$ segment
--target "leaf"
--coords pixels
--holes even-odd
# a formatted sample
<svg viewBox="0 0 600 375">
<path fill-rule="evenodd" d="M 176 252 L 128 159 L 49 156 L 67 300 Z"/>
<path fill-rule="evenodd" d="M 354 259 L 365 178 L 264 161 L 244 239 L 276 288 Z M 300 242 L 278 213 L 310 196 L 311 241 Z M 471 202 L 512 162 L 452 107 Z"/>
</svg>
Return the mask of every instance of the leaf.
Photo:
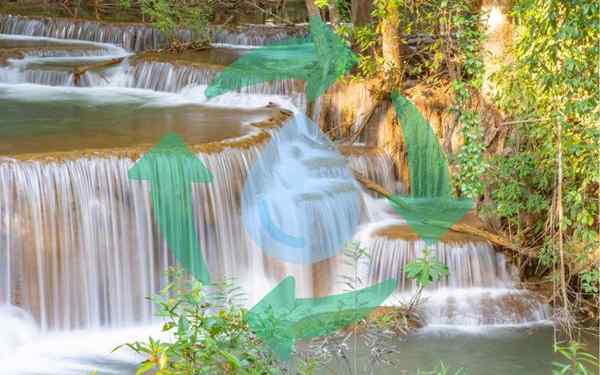
<svg viewBox="0 0 600 375">
<path fill-rule="evenodd" d="M 162 330 L 163 332 L 171 330 L 175 325 L 175 323 L 173 322 L 168 322 L 164 324 Z"/>
<path fill-rule="evenodd" d="M 149 361 L 145 361 L 140 365 L 136 371 L 135 375 L 142 375 L 146 373 L 154 368 L 154 363 Z"/>
<path fill-rule="evenodd" d="M 160 369 L 164 369 L 168 363 L 168 357 L 166 353 L 167 352 L 162 352 L 162 353 L 159 359 L 159 367 Z"/>
<path fill-rule="evenodd" d="M 240 368 L 241 367 L 240 363 L 236 357 L 227 351 L 221 350 L 220 353 L 228 362 L 228 363 L 236 369 Z"/>
<path fill-rule="evenodd" d="M 119 345 L 112 350 L 111 353 L 113 353 L 122 348 L 123 346 L 127 346 L 128 344 L 126 343 L 124 344 Z"/>
<path fill-rule="evenodd" d="M 183 316 L 180 316 L 178 323 L 178 330 L 177 332 L 178 336 L 182 337 L 186 336 L 186 334 L 189 328 L 189 322 L 186 317 L 182 315 Z"/>
</svg>

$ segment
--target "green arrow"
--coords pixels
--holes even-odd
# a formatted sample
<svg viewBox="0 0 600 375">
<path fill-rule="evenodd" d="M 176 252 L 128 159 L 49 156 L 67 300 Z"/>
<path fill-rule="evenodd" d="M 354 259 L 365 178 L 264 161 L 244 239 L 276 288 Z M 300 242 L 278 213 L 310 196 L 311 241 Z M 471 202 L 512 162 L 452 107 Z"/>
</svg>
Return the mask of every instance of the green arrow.
<svg viewBox="0 0 600 375">
<path fill-rule="evenodd" d="M 213 177 L 199 158 L 189 150 L 181 138 L 173 133 L 169 133 L 128 171 L 129 179 L 149 181 L 155 218 L 167 243 L 168 247 L 178 262 L 198 280 L 206 284 L 210 282 L 209 273 L 199 245 L 193 210 L 192 193 L 192 184 L 196 182 L 208 183 L 212 181 Z"/>
<path fill-rule="evenodd" d="M 434 242 L 438 240 L 457 222 L 461 219 L 475 206 L 471 199 L 455 199 L 452 195 L 452 187 L 447 160 L 432 128 L 412 102 L 397 92 L 392 93 L 392 98 L 403 132 L 404 139 L 407 146 L 407 153 L 411 186 L 411 197 L 405 197 L 396 195 L 389 198 L 394 208 L 407 222 L 410 227 L 422 238 L 428 242 Z"/>
<path fill-rule="evenodd" d="M 282 41 L 256 49 L 242 56 L 216 76 L 204 93 L 208 99 L 227 92 L 264 82 L 280 80 L 297 79 L 306 81 L 306 92 L 308 101 L 313 101 L 322 94 L 352 67 L 358 60 L 347 43 L 316 15 L 310 18 L 310 38 L 299 38 Z"/>
<path fill-rule="evenodd" d="M 250 311 L 248 317 L 249 323 L 254 332 L 266 342 L 276 354 L 285 360 L 289 359 L 296 340 L 322 336 L 334 332 L 362 319 L 387 299 L 396 289 L 397 283 L 396 279 L 389 279 L 381 283 L 356 291 L 314 299 L 300 298 L 295 298 L 295 279 L 290 276 L 284 279 L 257 304 Z"/>
</svg>

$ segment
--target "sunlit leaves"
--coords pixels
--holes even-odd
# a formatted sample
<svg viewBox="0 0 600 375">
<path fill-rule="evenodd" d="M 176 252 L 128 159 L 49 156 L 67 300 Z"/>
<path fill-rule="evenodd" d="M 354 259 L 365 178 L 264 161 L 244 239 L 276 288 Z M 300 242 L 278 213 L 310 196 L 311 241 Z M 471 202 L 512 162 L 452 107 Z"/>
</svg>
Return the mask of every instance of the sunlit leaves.
<svg viewBox="0 0 600 375">
<path fill-rule="evenodd" d="M 172 375 L 238 373 L 275 374 L 280 372 L 279 364 L 274 361 L 269 352 L 255 336 L 249 328 L 246 311 L 232 302 L 239 298 L 239 287 L 233 287 L 229 280 L 206 287 L 201 283 L 186 276 L 177 268 L 170 272 L 173 282 L 168 284 L 158 295 L 151 299 L 157 304 L 159 315 L 167 319 L 163 326 L 163 331 L 168 333 L 169 340 L 162 341 L 149 337 L 147 341 L 139 341 L 122 345 L 114 350 L 124 347 L 144 356 L 145 360 L 139 364 L 136 373 L 140 375 L 151 373 L 159 375 Z"/>
<path fill-rule="evenodd" d="M 448 270 L 447 266 L 437 260 L 437 258 L 428 250 L 424 250 L 422 257 L 416 259 L 405 266 L 405 270 L 407 277 L 416 281 L 419 286 L 424 288 L 448 275 Z"/>
<path fill-rule="evenodd" d="M 596 219 L 598 215 L 597 191 L 600 180 L 598 164 L 600 157 L 600 143 L 598 75 L 600 28 L 598 23 L 600 3 L 578 0 L 568 2 L 553 0 L 522 0 L 516 2 L 513 12 L 516 38 L 513 48 L 511 63 L 495 77 L 501 90 L 497 101 L 508 117 L 518 122 L 528 120 L 511 126 L 505 153 L 496 159 L 488 175 L 494 182 L 493 197 L 497 204 L 501 215 L 520 225 L 520 219 L 533 212 L 539 214 L 540 222 L 553 213 L 551 203 L 556 194 L 558 142 L 558 125 L 562 127 L 563 186 L 564 228 L 567 241 L 587 243 L 597 238 Z M 528 234 L 544 242 L 551 240 L 539 233 L 548 229 L 543 226 Z"/>
<path fill-rule="evenodd" d="M 565 363 L 557 362 L 553 362 L 554 369 L 552 374 L 555 375 L 571 374 L 584 375 L 592 375 L 599 369 L 598 358 L 592 354 L 585 351 L 582 344 L 576 342 L 572 342 L 566 345 L 555 345 L 555 352 L 559 353 L 567 362 Z"/>
</svg>

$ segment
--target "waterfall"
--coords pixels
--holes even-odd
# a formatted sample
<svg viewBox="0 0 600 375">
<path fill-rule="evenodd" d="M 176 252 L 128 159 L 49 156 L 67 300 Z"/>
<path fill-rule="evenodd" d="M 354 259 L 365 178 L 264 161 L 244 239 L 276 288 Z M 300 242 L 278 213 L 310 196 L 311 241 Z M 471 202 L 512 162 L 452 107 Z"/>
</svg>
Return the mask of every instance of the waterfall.
<svg viewBox="0 0 600 375">
<path fill-rule="evenodd" d="M 0 83 L 28 83 L 55 86 L 75 86 L 74 71 L 76 67 L 127 57 L 128 53 L 120 47 L 103 43 L 68 40 L 60 40 L 55 38 L 35 37 L 16 35 L 0 35 L 0 47 L 2 42 L 17 46 L 15 56 L 6 60 L 7 66 L 0 66 Z M 81 86 L 94 86 L 106 84 L 107 80 L 104 74 L 115 73 L 115 68 L 103 74 L 96 72 L 86 72 L 77 84 Z"/>
<path fill-rule="evenodd" d="M 291 38 L 302 37 L 308 35 L 308 29 L 307 25 L 288 26 L 252 25 L 248 24 L 246 25 L 241 25 L 235 28 L 225 28 L 216 26 L 211 29 L 211 35 L 213 43 L 228 45 L 237 45 L 258 46 L 266 44 Z"/>
<path fill-rule="evenodd" d="M 135 160 L 97 152 L 97 156 L 58 161 L 19 161 L 0 157 L 0 304 L 17 305 L 31 313 L 44 330 L 67 330 L 113 326 L 122 326 L 152 321 L 153 309 L 145 298 L 158 291 L 166 281 L 162 274 L 174 262 L 152 217 L 153 213 L 148 184 L 129 180 L 127 174 Z M 247 293 L 249 307 L 286 275 L 295 276 L 301 297 L 334 293 L 331 285 L 337 273 L 346 272 L 338 256 L 315 267 L 285 263 L 264 254 L 247 233 L 242 218 L 242 194 L 246 177 L 263 149 L 263 145 L 249 144 L 244 147 L 224 147 L 217 152 L 197 154 L 214 176 L 214 183 L 195 185 L 193 192 L 198 238 L 211 272 L 216 277 L 234 277 Z M 437 244 L 432 250 L 450 270 L 450 276 L 425 291 L 424 315 L 428 323 L 474 326 L 531 323 L 548 319 L 548 308 L 534 294 L 517 288 L 518 273 L 487 242 L 465 240 Z M 0 33 L 30 35 L 26 37 L 0 36 L 2 40 L 14 38 L 27 46 L 0 68 L 0 84 L 31 83 L 56 86 L 75 86 L 73 68 L 89 62 L 129 56 L 126 51 L 140 51 L 160 46 L 165 39 L 152 28 L 141 25 L 110 25 L 87 21 L 36 19 L 0 15 Z M 101 72 L 86 72 L 77 85 L 86 87 L 109 86 L 102 89 L 68 89 L 68 97 L 118 102 L 124 100 L 112 94 L 113 88 L 134 88 L 148 90 L 129 93 L 129 99 L 149 105 L 153 97 L 164 106 L 175 104 L 256 107 L 270 101 L 296 106 L 304 113 L 307 108 L 303 84 L 296 81 L 268 82 L 223 95 L 207 102 L 202 90 L 223 67 L 217 62 L 194 64 L 129 59 Z M 374 283 L 393 276 L 401 281 L 396 298 L 404 298 L 417 289 L 404 275 L 405 264 L 423 253 L 425 245 L 422 241 L 376 232 L 372 228 L 394 228 L 405 224 L 385 200 L 363 191 L 360 195 L 361 223 L 368 227 L 354 235 L 371 254 L 371 263 L 361 268 L 364 281 Z M 404 189 L 397 181 L 392 159 L 382 150 L 360 146 L 341 149 L 350 167 L 394 193 Z M 302 29 L 243 26 L 232 30 L 214 29 L 213 35 L 216 43 L 256 45 L 303 33 Z M 317 103 L 313 113 L 329 121 L 330 129 L 336 128 L 348 114 L 340 108 L 324 114 Z M 340 172 L 335 167 L 323 170 L 320 166 L 341 162 L 330 156 L 307 161 L 320 177 Z M 291 159 L 311 143 L 300 137 L 302 145 L 280 142 L 282 155 Z M 342 212 L 324 212 L 337 220 L 319 229 L 324 233 L 334 233 Z M 14 93 L 14 100 L 43 92 L 41 87 L 32 86 Z M 350 100 L 359 104 L 367 95 L 366 90 L 357 90 Z M 266 130 L 275 140 L 285 136 L 285 128 Z M 315 210 L 335 206 L 318 202 L 309 208 Z M 39 103 L 48 104 L 48 87 L 39 98 Z M 339 93 L 326 100 L 343 101 Z M 83 114 L 74 105 L 72 109 L 81 119 Z M 44 117 L 44 105 L 35 108 Z M 125 120 L 117 119 L 123 133 Z M 173 94 L 158 94 L 151 91 L 169 92 Z M 282 172 L 288 164 L 278 167 Z"/>
<path fill-rule="evenodd" d="M 179 92 L 187 87 L 202 86 L 207 86 L 220 71 L 221 69 L 207 66 L 202 68 L 195 66 L 181 65 L 159 62 L 146 62 L 142 61 L 131 66 L 125 73 L 126 77 L 124 86 L 128 87 L 148 89 L 156 91 Z M 237 92 L 250 95 L 278 95 L 282 96 L 295 97 L 294 104 L 302 105 L 299 96 L 303 90 L 303 85 L 293 80 L 282 80 L 244 87 Z M 118 80 L 116 85 L 119 85 Z"/>
<path fill-rule="evenodd" d="M 423 240 L 409 241 L 375 234 L 361 244 L 368 249 L 371 258 L 370 263 L 362 265 L 365 279 L 372 283 L 379 282 L 391 277 L 398 279 L 398 295 L 388 303 L 406 302 L 417 290 L 416 281 L 408 279 L 404 271 L 408 263 L 422 256 L 425 249 L 430 249 L 439 261 L 448 267 L 449 275 L 424 291 L 422 311 L 425 321 L 430 325 L 489 326 L 508 325 L 534 323 L 548 320 L 550 316 L 548 308 L 540 298 L 529 291 L 517 289 L 515 285 L 519 279 L 517 270 L 508 264 L 504 255 L 496 252 L 490 244 L 484 241 L 439 242 L 435 245 L 429 247 Z"/>
<path fill-rule="evenodd" d="M 17 347 L 33 341 L 38 330 L 34 320 L 27 312 L 14 306 L 4 305 L 0 305 L 0 332 L 3 332 L 0 336 L 0 360 L 6 361 L 13 353 Z"/>
<path fill-rule="evenodd" d="M 190 92 L 196 88 L 196 92 L 203 93 L 204 89 L 221 70 L 210 67 L 203 68 L 159 62 L 140 61 L 132 65 L 122 64 L 105 71 L 101 74 L 96 72 L 88 72 L 81 77 L 80 81 L 75 84 L 73 70 L 60 69 L 54 70 L 52 66 L 46 67 L 40 64 L 33 68 L 28 68 L 29 62 L 18 60 L 6 67 L 0 67 L 0 83 L 28 83 L 53 86 L 71 86 L 88 87 L 107 86 L 146 89 L 155 91 L 179 93 L 185 91 Z M 237 93 L 251 95 L 268 95 L 289 97 L 294 105 L 299 108 L 306 108 L 306 102 L 302 93 L 303 85 L 297 81 L 285 80 L 264 83 L 241 88 Z"/>
<path fill-rule="evenodd" d="M 132 66 L 126 73 L 126 87 L 140 88 L 158 91 L 177 92 L 188 86 L 195 85 L 195 86 L 208 85 L 218 73 L 218 69 L 209 68 L 201 69 L 189 66 L 177 66 L 170 63 L 152 62 L 146 62 L 142 61 Z"/>
<path fill-rule="evenodd" d="M 448 268 L 449 275 L 424 289 L 420 312 L 427 325 L 473 327 L 531 324 L 550 321 L 550 309 L 541 298 L 532 292 L 519 288 L 519 275 L 517 269 L 508 263 L 504 254 L 495 251 L 492 245 L 485 240 L 457 235 L 445 238 L 430 246 L 415 236 L 407 224 L 389 204 L 386 199 L 380 199 L 364 194 L 366 220 L 364 225 L 358 230 L 354 238 L 369 254 L 368 258 L 361 260 L 359 267 L 359 275 L 366 286 L 392 278 L 398 279 L 398 288 L 396 294 L 387 301 L 387 305 L 406 305 L 419 289 L 416 281 L 408 278 L 405 272 L 406 265 L 414 260 L 423 256 L 425 250 L 429 250 L 436 259 Z M 353 271 L 345 267 L 338 267 L 337 274 L 346 274 Z"/>
<path fill-rule="evenodd" d="M 75 21 L 68 19 L 32 18 L 9 15 L 0 15 L 0 33 L 7 34 L 13 34 L 64 39 L 81 40 L 104 43 L 108 43 L 120 46 L 130 51 L 141 51 L 158 48 L 165 43 L 165 37 L 160 33 L 151 27 L 139 24 L 104 24 L 93 21 L 79 20 Z"/>
<path fill-rule="evenodd" d="M 93 21 L 51 18 L 33 18 L 9 15 L 0 15 L 0 34 L 13 34 L 64 39 L 72 39 L 114 44 L 135 52 L 157 49 L 165 46 L 166 42 L 165 36 L 153 27 L 141 24 L 111 24 Z M 286 27 L 255 25 L 244 25 L 229 29 L 216 26 L 210 26 L 209 31 L 213 43 L 227 45 L 248 45 L 253 46 L 304 35 L 308 30 L 304 27 Z M 184 41 L 192 40 L 192 32 L 188 30 L 179 30 L 177 37 Z"/>
<path fill-rule="evenodd" d="M 376 148 L 369 148 L 356 147 L 349 149 L 342 148 L 342 152 L 347 156 L 350 167 L 362 175 L 384 187 L 386 190 L 391 192 L 402 191 L 402 187 L 396 180 L 394 173 L 394 166 L 393 161 L 390 156 L 386 154 L 383 150 Z"/>
<path fill-rule="evenodd" d="M 9 67 L 0 68 L 0 83 L 16 84 L 21 83 L 29 83 L 53 86 L 73 86 L 73 75 L 71 72 L 63 71 L 55 71 L 31 70 L 23 71 L 17 68 Z M 88 85 L 89 81 L 86 76 L 82 84 Z"/>
<path fill-rule="evenodd" d="M 74 78 L 74 67 L 106 61 L 118 58 L 125 58 L 129 55 L 124 49 L 103 43 L 63 40 L 52 38 L 38 38 L 0 35 L 0 41 L 36 44 L 42 49 L 32 50 L 26 47 L 20 53 L 19 58 L 9 58 L 7 66 L 0 66 L 0 83 L 28 83 L 53 86 L 69 86 L 90 87 L 105 86 L 135 88 L 174 93 L 187 92 L 190 97 L 200 97 L 204 89 L 224 67 L 217 64 L 198 64 L 190 65 L 166 62 L 138 60 L 132 62 L 126 61 L 102 71 L 88 71 L 76 82 Z M 288 97 L 295 107 L 305 110 L 306 106 L 303 83 L 295 80 L 284 80 L 263 83 L 251 86 L 243 87 L 236 92 L 240 94 Z M 219 61 L 220 59 L 231 60 L 231 49 L 215 48 L 209 58 Z"/>
<path fill-rule="evenodd" d="M 127 325 L 151 320 L 153 311 L 151 304 L 144 298 L 158 291 L 164 281 L 161 275 L 173 261 L 152 219 L 152 206 L 147 184 L 129 181 L 127 171 L 133 164 L 132 160 L 107 157 L 75 160 L 58 163 L 23 162 L 5 162 L 0 165 L 0 247 L 5 250 L 0 259 L 0 303 L 16 304 L 33 313 L 44 329 L 68 329 Z M 239 198 L 247 168 L 259 151 L 258 146 L 244 150 L 230 149 L 223 153 L 198 155 L 215 176 L 213 184 L 194 187 L 194 198 L 200 244 L 214 277 L 235 277 L 240 285 L 252 286 L 246 290 L 250 304 L 287 274 L 295 275 L 300 282 L 300 294 L 311 295 L 310 273 L 302 267 L 287 265 L 264 256 L 245 235 L 240 217 Z"/>
<path fill-rule="evenodd" d="M 266 254 L 293 263 L 310 264 L 327 259 L 340 252 L 351 238 L 358 224 L 360 213 L 359 187 L 347 165 L 346 161 L 333 144 L 304 114 L 297 112 L 288 122 L 276 132 L 253 166 L 245 182 L 242 200 L 242 212 L 246 230 Z"/>
</svg>

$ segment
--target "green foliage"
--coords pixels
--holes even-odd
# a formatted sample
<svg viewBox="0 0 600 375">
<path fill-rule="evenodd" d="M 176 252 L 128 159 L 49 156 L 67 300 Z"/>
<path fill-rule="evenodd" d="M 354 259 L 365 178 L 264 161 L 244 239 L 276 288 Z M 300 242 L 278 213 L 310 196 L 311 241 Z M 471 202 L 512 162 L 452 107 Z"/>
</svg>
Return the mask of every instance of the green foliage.
<svg viewBox="0 0 600 375">
<path fill-rule="evenodd" d="M 343 36 L 351 39 L 358 53 L 358 78 L 372 78 L 382 71 L 385 63 L 377 49 L 381 42 L 381 22 L 389 15 L 390 7 L 397 7 L 400 14 L 399 26 L 401 30 L 400 34 L 405 44 L 411 43 L 415 50 L 408 54 L 403 54 L 401 72 L 403 78 L 415 78 L 432 85 L 446 82 L 446 76 L 450 79 L 455 100 L 451 109 L 454 114 L 455 121 L 462 125 L 464 145 L 455 159 L 458 169 L 456 181 L 464 196 L 471 198 L 475 198 L 481 195 L 484 189 L 483 175 L 487 168 L 487 162 L 484 158 L 485 145 L 483 129 L 478 111 L 473 109 L 472 98 L 482 85 L 484 65 L 480 51 L 484 36 L 480 28 L 482 18 L 480 13 L 475 9 L 472 1 L 464 0 L 453 1 L 437 0 L 410 2 L 398 0 L 374 0 L 372 10 L 373 23 L 354 28 Z"/>
<path fill-rule="evenodd" d="M 481 15 L 473 10 L 470 1 L 461 0 L 452 2 L 442 1 L 441 5 L 442 21 L 442 30 L 454 36 L 447 36 L 445 41 L 450 47 L 440 47 L 444 53 L 452 81 L 452 87 L 454 95 L 454 103 L 451 109 L 457 120 L 462 126 L 464 144 L 457 157 L 458 172 L 456 180 L 462 193 L 467 197 L 475 198 L 483 194 L 484 184 L 482 178 L 487 166 L 484 157 L 485 146 L 483 129 L 478 111 L 472 108 L 471 100 L 477 90 L 481 88 L 484 67 L 481 54 L 483 35 L 480 29 L 481 21 Z"/>
<path fill-rule="evenodd" d="M 345 22 L 351 22 L 352 6 L 352 2 L 349 0 L 336 0 L 336 6 L 340 15 L 342 21 Z"/>
<path fill-rule="evenodd" d="M 355 44 L 359 52 L 359 57 L 358 67 L 361 75 L 367 77 L 375 75 L 378 68 L 376 61 L 372 57 L 371 51 L 376 46 L 378 41 L 377 37 L 378 35 L 375 29 L 370 25 L 366 25 L 364 26 L 353 28 L 353 36 Z"/>
<path fill-rule="evenodd" d="M 566 260 L 573 262 L 581 248 L 597 240 L 598 194 L 600 175 L 598 164 L 600 157 L 600 137 L 598 97 L 598 69 L 600 29 L 597 21 L 600 16 L 600 3 L 578 0 L 566 2 L 555 0 L 521 0 L 516 3 L 513 16 L 517 25 L 512 61 L 495 76 L 500 91 L 496 102 L 513 121 L 506 153 L 495 158 L 485 179 L 491 182 L 498 215 L 504 219 L 512 232 L 520 236 L 527 230 L 527 237 L 535 240 L 528 246 L 543 249 L 545 261 L 554 261 L 556 257 L 547 255 L 556 250 L 556 238 L 547 234 L 556 232 L 558 220 L 554 218 L 556 205 L 551 203 L 557 196 L 558 145 L 560 137 L 562 147 L 564 227 Z"/>
<path fill-rule="evenodd" d="M 321 9 L 326 9 L 330 4 L 335 6 L 343 22 L 351 22 L 351 2 L 348 0 L 314 0 L 316 6 Z"/>
<path fill-rule="evenodd" d="M 411 279 L 415 279 L 420 287 L 424 288 L 448 275 L 448 270 L 447 266 L 438 261 L 436 257 L 430 252 L 432 251 L 425 249 L 423 253 L 422 257 L 416 259 L 405 266 L 406 275 Z"/>
<path fill-rule="evenodd" d="M 193 31 L 194 41 L 206 42 L 209 37 L 207 27 L 213 8 L 213 0 L 140 0 L 139 5 L 142 15 L 149 18 L 153 26 L 162 32 L 172 44 L 177 40 L 177 31 L 182 28 Z M 132 8 L 132 0 L 120 0 L 123 8 Z"/>
<path fill-rule="evenodd" d="M 147 342 L 135 342 L 122 345 L 128 347 L 134 351 L 145 356 L 146 360 L 139 364 L 136 374 L 146 374 L 153 370 L 158 375 L 189 375 L 233 373 L 238 374 L 279 374 L 281 367 L 271 355 L 269 350 L 256 338 L 249 328 L 247 320 L 247 311 L 238 307 L 233 301 L 239 297 L 239 290 L 227 282 L 219 284 L 211 292 L 198 281 L 185 279 L 180 271 L 172 271 L 174 282 L 170 283 L 157 295 L 152 298 L 159 310 L 159 315 L 165 319 L 163 331 L 172 335 L 172 341 L 161 341 L 150 337 Z"/>
<path fill-rule="evenodd" d="M 329 0 L 314 0 L 316 6 L 320 8 L 324 8 L 328 6 L 329 2 Z"/>
<path fill-rule="evenodd" d="M 553 375 L 591 375 L 600 369 L 599 364 L 599 359 L 590 353 L 585 352 L 582 344 L 577 342 L 571 342 L 567 345 L 555 345 L 555 352 L 559 353 L 568 363 L 553 362 L 554 369 L 553 371 Z"/>
<path fill-rule="evenodd" d="M 581 288 L 584 293 L 594 294 L 598 294 L 600 290 L 600 269 L 596 268 L 587 271 L 582 272 L 580 276 L 581 280 Z"/>
</svg>

